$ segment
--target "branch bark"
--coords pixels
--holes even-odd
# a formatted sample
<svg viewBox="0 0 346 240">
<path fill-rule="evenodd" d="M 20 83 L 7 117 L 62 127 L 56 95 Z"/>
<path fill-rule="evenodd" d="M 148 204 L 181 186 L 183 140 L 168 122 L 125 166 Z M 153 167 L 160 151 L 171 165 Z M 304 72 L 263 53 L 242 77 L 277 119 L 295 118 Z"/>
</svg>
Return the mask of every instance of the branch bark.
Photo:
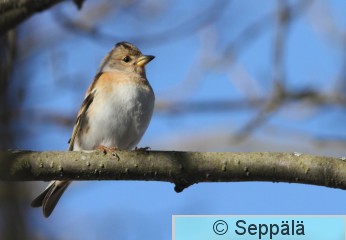
<svg viewBox="0 0 346 240">
<path fill-rule="evenodd" d="M 152 151 L 120 151 L 104 153 L 100 151 L 82 152 L 46 152 L 18 151 L 0 151 L 0 179 L 7 181 L 90 180 L 131 180 L 164 181 L 176 184 L 175 190 L 179 192 L 193 184 L 203 182 L 228 182 L 251 181 L 266 181 L 310 184 L 335 188 L 346 189 L 346 161 L 342 159 L 295 153 L 279 153 L 259 152 L 243 153 L 221 152 L 186 152 Z"/>
</svg>

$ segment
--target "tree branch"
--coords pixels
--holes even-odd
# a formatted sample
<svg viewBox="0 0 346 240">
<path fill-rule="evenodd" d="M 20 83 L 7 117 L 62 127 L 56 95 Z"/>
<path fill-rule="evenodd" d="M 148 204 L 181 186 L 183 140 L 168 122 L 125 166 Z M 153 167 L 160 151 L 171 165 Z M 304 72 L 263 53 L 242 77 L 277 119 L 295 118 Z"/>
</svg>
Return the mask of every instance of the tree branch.
<svg viewBox="0 0 346 240">
<path fill-rule="evenodd" d="M 144 180 L 173 182 L 176 186 L 175 190 L 179 192 L 190 185 L 201 182 L 224 182 L 257 181 L 285 182 L 310 184 L 335 188 L 346 189 L 346 161 L 337 158 L 316 156 L 296 153 L 272 153 L 262 152 L 242 153 L 220 152 L 186 152 L 152 151 L 118 151 L 105 154 L 100 151 L 82 152 L 43 152 L 21 151 L 2 151 L 0 155 L 0 179 L 8 181 L 67 180 Z"/>
<path fill-rule="evenodd" d="M 13 28 L 32 15 L 36 13 L 47 9 L 58 3 L 62 2 L 64 0 L 5 0 L 0 0 L 0 35 L 4 34 L 4 33 Z"/>
</svg>

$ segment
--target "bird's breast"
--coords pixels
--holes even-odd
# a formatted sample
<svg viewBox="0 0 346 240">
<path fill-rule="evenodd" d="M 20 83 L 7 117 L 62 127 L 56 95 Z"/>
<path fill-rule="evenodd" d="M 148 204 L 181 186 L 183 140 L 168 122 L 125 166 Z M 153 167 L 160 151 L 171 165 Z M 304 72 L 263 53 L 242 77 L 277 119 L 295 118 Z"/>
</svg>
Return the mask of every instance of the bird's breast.
<svg viewBox="0 0 346 240">
<path fill-rule="evenodd" d="M 110 88 L 109 86 L 96 92 L 94 100 L 88 112 L 90 129 L 87 137 L 91 140 L 85 140 L 89 148 L 94 148 L 100 145 L 122 149 L 132 149 L 140 140 L 148 126 L 153 112 L 155 96 L 149 84 L 134 82 L 128 82 L 124 81 L 114 85 Z"/>
</svg>

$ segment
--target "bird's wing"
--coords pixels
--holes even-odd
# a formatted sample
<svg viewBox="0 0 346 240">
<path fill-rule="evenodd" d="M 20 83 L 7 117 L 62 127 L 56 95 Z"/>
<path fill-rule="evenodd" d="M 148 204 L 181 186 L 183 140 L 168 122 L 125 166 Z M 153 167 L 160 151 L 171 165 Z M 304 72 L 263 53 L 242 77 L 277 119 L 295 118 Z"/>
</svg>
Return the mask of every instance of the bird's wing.
<svg viewBox="0 0 346 240">
<path fill-rule="evenodd" d="M 96 91 L 95 85 L 101 75 L 101 73 L 100 73 L 95 76 L 94 80 L 87 90 L 87 93 L 85 98 L 79 111 L 70 140 L 69 141 L 69 151 L 73 151 L 75 141 L 77 136 L 81 129 L 82 123 L 86 124 L 86 121 L 88 121 L 87 116 L 87 112 L 92 102 L 93 102 Z"/>
<path fill-rule="evenodd" d="M 93 101 L 96 90 L 92 90 L 86 97 L 83 102 L 80 110 L 77 117 L 72 134 L 71 138 L 69 142 L 69 151 L 73 151 L 73 149 L 76 137 L 80 130 L 83 122 L 87 120 L 86 113 L 89 107 Z"/>
</svg>

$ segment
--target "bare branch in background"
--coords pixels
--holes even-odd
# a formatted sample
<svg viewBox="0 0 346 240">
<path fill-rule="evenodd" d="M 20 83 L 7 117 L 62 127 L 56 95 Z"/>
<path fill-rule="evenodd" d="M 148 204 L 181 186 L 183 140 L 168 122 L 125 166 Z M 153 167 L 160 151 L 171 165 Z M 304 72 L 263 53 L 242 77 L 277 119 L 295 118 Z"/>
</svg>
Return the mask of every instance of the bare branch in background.
<svg viewBox="0 0 346 240">
<path fill-rule="evenodd" d="M 231 1 L 227 0 L 219 0 L 221 1 L 216 1 L 210 6 L 205 9 L 201 12 L 193 16 L 189 19 L 180 24 L 169 29 L 167 29 L 161 32 L 149 34 L 141 36 L 121 36 L 114 34 L 110 34 L 100 31 L 98 27 L 93 25 L 87 26 L 85 23 L 76 21 L 72 19 L 60 9 L 55 10 L 53 13 L 58 22 L 67 30 L 71 32 L 88 38 L 89 39 L 94 39 L 96 43 L 103 44 L 105 42 L 114 44 L 114 39 L 126 39 L 131 42 L 139 43 L 143 46 L 150 46 L 160 44 L 165 44 L 189 36 L 204 27 L 212 23 L 221 17 L 227 8 Z"/>
<path fill-rule="evenodd" d="M 306 89 L 308 90 L 294 91 L 282 93 L 285 96 L 278 95 L 275 100 L 270 100 L 266 98 L 257 98 L 246 101 L 242 99 L 236 100 L 217 100 L 195 101 L 158 101 L 155 106 L 155 112 L 160 115 L 168 115 L 172 117 L 177 117 L 188 114 L 203 114 L 248 111 L 253 111 L 262 107 L 266 102 L 269 105 L 263 111 L 267 113 L 275 110 L 277 106 L 273 103 L 279 103 L 285 101 L 281 104 L 292 103 L 297 103 L 306 104 L 315 107 L 320 107 L 324 106 L 329 107 L 333 106 L 342 108 L 346 107 L 346 96 L 340 95 L 328 95 L 322 94 L 316 91 Z M 57 113 L 57 112 L 45 109 L 30 109 L 23 113 L 30 122 L 35 123 L 53 123 L 59 125 L 59 126 L 72 127 L 75 121 L 75 116 L 68 115 L 65 113 Z M 10 115 L 19 117 L 19 112 L 13 111 Z M 272 103 L 275 105 L 270 105 Z"/>
<path fill-rule="evenodd" d="M 278 9 L 276 13 L 277 25 L 276 30 L 276 34 L 273 46 L 273 80 L 273 89 L 271 95 L 272 95 L 261 108 L 261 109 L 254 118 L 249 121 L 245 126 L 241 128 L 235 138 L 236 140 L 241 141 L 247 137 L 255 130 L 265 123 L 268 118 L 281 108 L 283 103 L 289 99 L 285 99 L 287 96 L 285 86 L 284 60 L 285 56 L 284 52 L 285 46 L 285 41 L 287 38 L 288 25 L 297 18 L 297 16 L 306 10 L 306 7 L 310 5 L 313 1 L 301 1 L 297 4 L 293 6 L 288 5 L 287 1 L 278 1 Z M 255 33 L 259 33 L 259 27 L 263 27 L 269 23 L 269 19 L 273 19 L 269 15 L 264 17 L 262 21 L 259 21 L 245 30 L 240 36 L 245 36 L 248 38 Z M 229 45 L 225 52 L 225 56 L 231 56 L 234 62 L 234 55 L 233 50 L 238 49 L 233 46 Z M 244 43 L 240 41 L 235 41 L 235 43 Z"/>
<path fill-rule="evenodd" d="M 36 13 L 47 9 L 58 3 L 62 2 L 62 0 L 42 0 L 38 1 L 26 0 L 0 0 L 0 35 L 15 27 L 29 17 Z"/>
<path fill-rule="evenodd" d="M 272 27 L 272 23 L 277 15 L 277 11 L 276 11 L 264 16 L 248 26 L 243 29 L 240 34 L 233 39 L 226 47 L 221 58 L 222 59 L 227 59 L 231 62 L 235 61 L 236 58 L 250 43 L 258 38 L 260 34 L 262 34 L 267 31 Z M 299 17 L 303 15 L 307 9 L 314 1 L 312 0 L 302 0 L 295 4 L 288 7 L 287 11 L 289 11 L 290 17 L 290 21 L 295 21 Z"/>
</svg>

